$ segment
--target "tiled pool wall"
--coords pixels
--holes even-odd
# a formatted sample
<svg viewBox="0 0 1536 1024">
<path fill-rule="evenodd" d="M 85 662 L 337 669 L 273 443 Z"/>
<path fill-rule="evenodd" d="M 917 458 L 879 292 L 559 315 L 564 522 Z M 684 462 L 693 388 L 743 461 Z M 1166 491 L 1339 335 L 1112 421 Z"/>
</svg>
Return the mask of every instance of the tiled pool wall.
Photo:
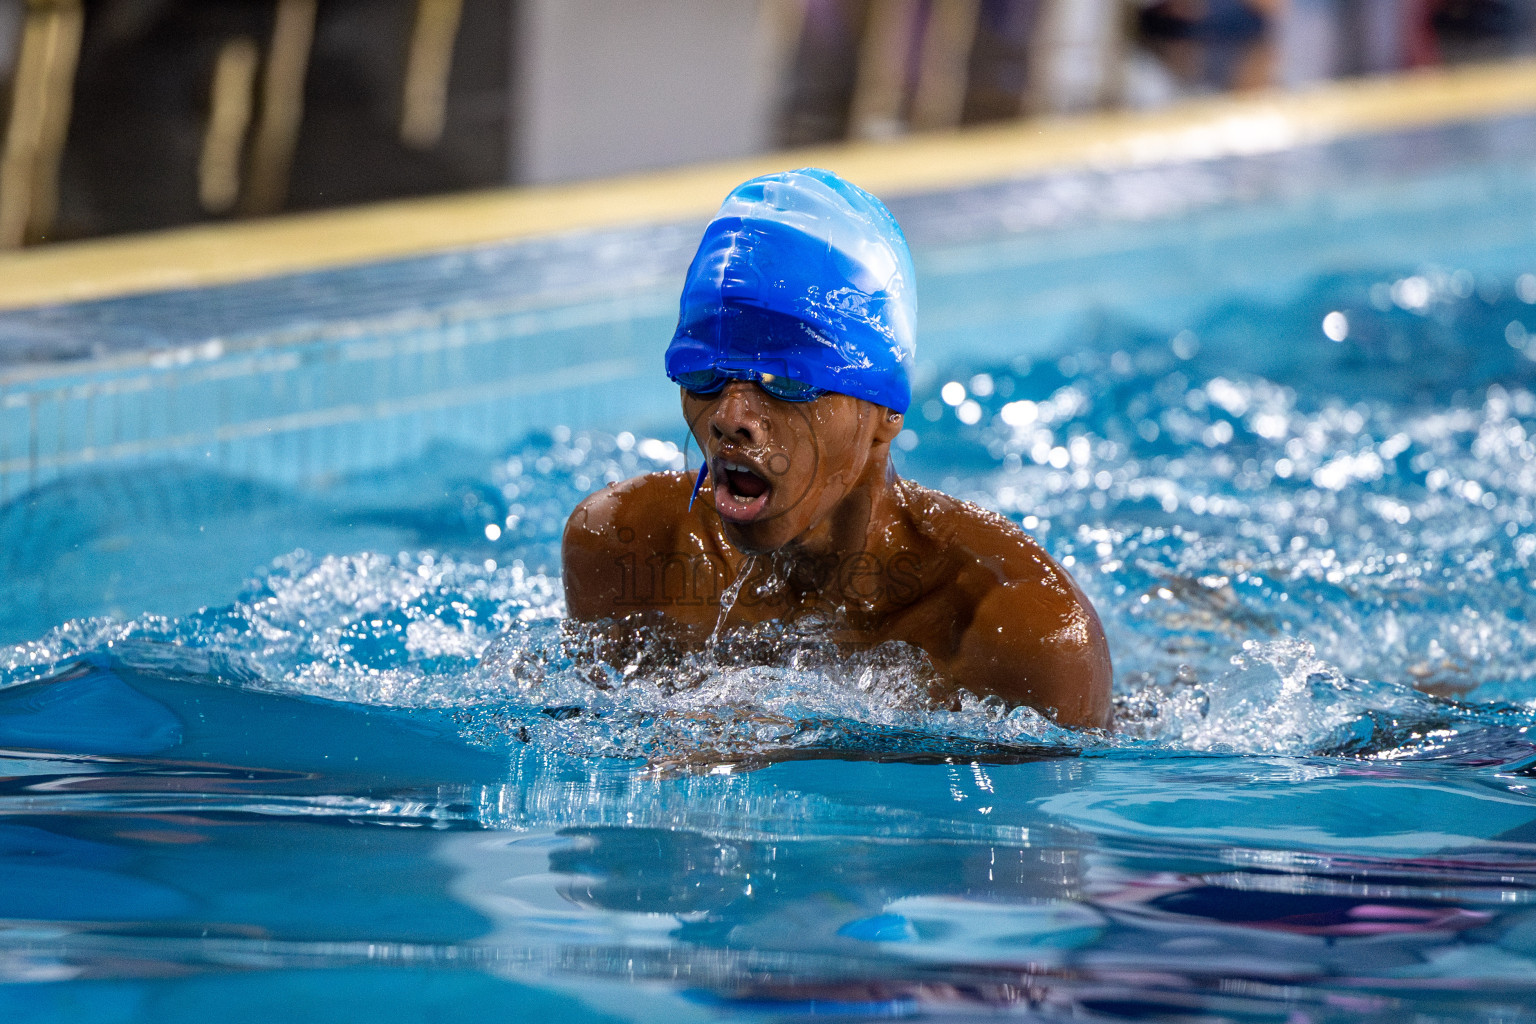
<svg viewBox="0 0 1536 1024">
<path fill-rule="evenodd" d="M 288 486 L 308 486 L 411 459 L 441 441 L 495 453 L 529 432 L 561 426 L 677 433 L 676 394 L 660 373 L 660 355 L 675 319 L 676 291 L 701 225 L 682 224 L 581 234 L 208 289 L 0 313 L 0 502 L 68 476 L 171 463 Z M 1172 166 L 1062 173 L 891 202 L 914 244 L 919 272 L 920 382 L 958 361 L 1036 357 L 1084 334 L 1086 322 L 1113 320 L 1169 334 L 1211 315 L 1212 296 L 1278 306 L 1326 273 L 1409 272 L 1428 264 L 1506 278 L 1536 263 L 1536 118 L 1513 118 Z"/>
<path fill-rule="evenodd" d="M 0 378 L 0 501 L 70 474 L 151 462 L 182 462 L 232 475 L 288 484 L 316 484 L 346 473 L 387 466 L 418 454 L 435 440 L 492 450 L 534 429 L 570 422 L 603 423 L 629 405 L 647 422 L 661 419 L 655 402 L 669 393 L 643 386 L 653 337 L 667 328 L 669 308 L 655 296 L 633 296 L 568 307 L 477 312 L 477 316 L 416 315 L 240 341 L 216 339 L 141 356 L 124 356 L 59 367 L 20 366 Z"/>
<path fill-rule="evenodd" d="M 666 227 L 477 250 L 210 289 L 0 314 L 0 400 L 0 501 L 68 475 L 171 462 L 284 485 L 315 485 L 344 474 L 393 465 L 442 440 L 491 451 L 530 431 L 568 422 L 599 423 L 630 407 L 644 421 L 662 419 L 659 403 L 676 398 L 654 381 L 655 339 L 668 332 L 676 304 L 659 286 L 686 264 L 684 232 Z"/>
</svg>

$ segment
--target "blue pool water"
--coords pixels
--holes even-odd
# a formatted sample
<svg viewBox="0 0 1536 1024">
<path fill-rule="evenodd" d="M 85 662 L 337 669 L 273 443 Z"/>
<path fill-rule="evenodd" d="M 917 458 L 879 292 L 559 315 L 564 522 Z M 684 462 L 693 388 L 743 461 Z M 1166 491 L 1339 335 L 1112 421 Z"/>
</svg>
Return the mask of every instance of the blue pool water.
<svg viewBox="0 0 1536 1024">
<path fill-rule="evenodd" d="M 900 453 L 904 473 L 1012 515 L 1069 567 L 1104 617 L 1116 666 L 1117 731 L 1079 734 L 981 700 L 939 711 L 923 703 L 913 660 L 897 649 L 840 659 L 810 637 L 761 632 L 687 659 L 578 670 L 583 633 L 562 623 L 556 540 L 566 511 L 595 486 L 686 460 L 665 387 L 628 383 L 619 338 L 658 367 L 666 294 L 687 230 L 646 235 L 654 258 L 611 296 L 569 293 L 511 334 L 538 356 L 588 343 L 629 407 L 467 393 L 460 419 L 410 420 L 450 406 L 405 390 L 425 341 L 398 333 L 368 410 L 269 443 L 239 416 L 299 416 L 268 376 L 219 392 L 114 383 L 143 372 L 240 381 L 241 339 L 181 359 L 174 344 L 206 345 L 195 295 L 40 312 L 0 322 L 0 335 L 92 338 L 96 362 L 62 364 L 52 384 L 14 372 L 1 399 L 49 423 L 10 464 L 0 618 L 0 1006 L 3 1021 L 583 1019 L 1016 1018 L 1027 1020 L 1536 1021 L 1536 657 L 1536 207 L 1530 123 L 1515 122 L 1480 150 L 1425 134 L 1164 172 L 1028 183 L 908 204 L 924 294 L 926 362 Z M 220 300 L 312 374 L 311 409 L 325 405 L 331 334 L 285 326 L 265 283 Z M 83 388 L 98 397 L 174 393 L 227 426 L 207 443 L 105 405 L 65 406 Z M 123 363 L 125 309 L 172 354 L 142 371 Z M 508 305 L 410 328 L 449 333 L 532 313 Z M 1307 192 L 1291 171 L 1344 166 L 1343 184 Z M 499 273 L 521 266 L 517 250 L 476 257 Z"/>
</svg>

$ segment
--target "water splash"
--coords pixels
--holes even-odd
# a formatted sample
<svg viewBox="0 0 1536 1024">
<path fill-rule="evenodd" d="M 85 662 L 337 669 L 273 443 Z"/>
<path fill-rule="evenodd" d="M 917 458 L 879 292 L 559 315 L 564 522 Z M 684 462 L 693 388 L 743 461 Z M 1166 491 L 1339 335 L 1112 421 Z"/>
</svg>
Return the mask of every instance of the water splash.
<svg viewBox="0 0 1536 1024">
<path fill-rule="evenodd" d="M 712 631 L 707 644 L 709 650 L 713 651 L 719 643 L 723 629 L 743 586 L 754 570 L 757 563 L 757 556 L 748 556 L 743 562 L 735 578 L 723 591 L 719 602 L 720 608 L 715 626 Z"/>
<path fill-rule="evenodd" d="M 1525 702 L 1535 698 L 1531 523 L 1536 512 L 1536 349 L 1522 324 L 1536 317 L 1508 283 L 1431 270 L 1394 279 L 1352 278 L 1320 282 L 1315 292 L 1278 308 L 1233 304 L 1169 339 L 1109 320 L 1096 326 L 1092 340 L 1057 358 L 957 367 L 939 375 L 909 418 L 913 433 L 902 444 L 907 471 L 1011 514 L 1067 564 L 1107 620 L 1121 691 L 1215 680 L 1248 640 L 1307 639 L 1321 658 L 1346 675 L 1404 683 L 1444 695 Z"/>
<path fill-rule="evenodd" d="M 444 485 L 428 463 L 389 479 L 342 484 L 341 493 L 371 494 L 375 521 L 398 531 L 407 519 L 423 545 L 397 554 L 286 555 L 228 603 L 182 616 L 81 617 L 0 653 L 0 686 L 45 677 L 92 653 L 241 686 L 371 704 L 454 709 L 475 740 L 686 765 L 734 764 L 764 756 L 860 751 L 893 756 L 1021 756 L 1050 751 L 1178 750 L 1466 757 L 1482 738 L 1523 736 L 1536 712 L 1536 593 L 1529 574 L 1536 557 L 1536 334 L 1526 290 L 1430 270 L 1389 279 L 1339 278 L 1283 306 L 1222 308 L 1172 339 L 1106 320 L 1061 356 L 952 367 L 920 386 L 899 449 L 907 474 L 1011 515 L 1070 569 L 1104 617 L 1117 668 L 1118 735 L 1069 734 L 1034 713 L 963 695 L 953 706 L 932 700 L 924 658 L 898 647 L 834 656 L 811 634 L 726 629 L 726 616 L 749 572 L 733 580 L 705 657 L 650 636 L 616 665 L 602 660 L 596 637 L 564 624 L 555 552 L 565 510 L 602 483 L 682 463 L 676 446 L 660 439 L 552 430 Z M 446 494 L 442 508 L 420 505 L 391 495 Z M 1499 740 L 1514 758 L 1523 741 Z"/>
<path fill-rule="evenodd" d="M 1536 715 L 1522 708 L 1460 704 L 1400 685 L 1347 678 L 1303 640 L 1250 641 L 1226 672 L 1206 681 L 1145 686 L 1118 699 L 1119 733 L 1110 736 L 1061 729 L 1033 710 L 962 692 L 957 700 L 936 699 L 932 666 L 922 652 L 896 643 L 840 654 L 818 633 L 770 625 L 723 631 L 702 651 L 687 650 L 667 633 L 643 631 L 621 664 L 603 661 L 607 631 L 565 621 L 557 581 L 513 568 L 494 570 L 424 554 L 402 560 L 371 556 L 287 558 L 236 604 L 180 619 L 76 622 L 8 652 L 2 679 L 9 685 L 52 674 L 94 651 L 133 667 L 270 692 L 300 694 L 351 703 L 452 711 L 470 740 L 494 748 L 536 747 L 573 756 L 641 759 L 653 767 L 697 771 L 791 756 L 867 756 L 918 760 L 954 757 L 1004 761 L 1139 748 L 1267 753 L 1429 754 L 1462 732 L 1495 727 L 1525 729 Z"/>
</svg>

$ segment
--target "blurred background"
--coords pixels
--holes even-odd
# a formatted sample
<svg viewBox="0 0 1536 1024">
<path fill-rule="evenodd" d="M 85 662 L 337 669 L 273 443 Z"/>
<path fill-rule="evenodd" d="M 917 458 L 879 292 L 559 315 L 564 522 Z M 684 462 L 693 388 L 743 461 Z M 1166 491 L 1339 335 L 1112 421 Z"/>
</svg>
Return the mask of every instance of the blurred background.
<svg viewBox="0 0 1536 1024">
<path fill-rule="evenodd" d="M 502 185 L 570 181 L 845 139 L 866 139 L 1094 110 L 1152 108 L 1206 93 L 1300 87 L 1321 80 L 1523 54 L 1536 49 L 1534 0 L 645 0 L 0 0 L 0 248 Z"/>
</svg>

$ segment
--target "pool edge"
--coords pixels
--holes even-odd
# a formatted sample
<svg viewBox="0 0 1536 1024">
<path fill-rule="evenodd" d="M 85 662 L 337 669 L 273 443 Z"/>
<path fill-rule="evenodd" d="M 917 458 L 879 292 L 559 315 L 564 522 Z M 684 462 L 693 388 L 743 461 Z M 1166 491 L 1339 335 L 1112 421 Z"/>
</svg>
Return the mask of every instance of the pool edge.
<svg viewBox="0 0 1536 1024">
<path fill-rule="evenodd" d="M 150 233 L 54 245 L 0 254 L 0 310 L 119 297 L 175 289 L 194 288 L 393 259 L 578 230 L 706 217 L 729 189 L 747 177 L 790 166 L 827 165 L 882 196 L 924 192 L 1080 167 L 1119 168 L 1280 150 L 1344 137 L 1536 111 L 1536 58 L 1331 83 L 1312 89 L 1202 99 L 1151 112 L 1120 112 L 1014 122 L 896 139 L 766 153 L 744 159 L 557 186 L 508 188 L 231 223 L 207 224 Z"/>
</svg>

